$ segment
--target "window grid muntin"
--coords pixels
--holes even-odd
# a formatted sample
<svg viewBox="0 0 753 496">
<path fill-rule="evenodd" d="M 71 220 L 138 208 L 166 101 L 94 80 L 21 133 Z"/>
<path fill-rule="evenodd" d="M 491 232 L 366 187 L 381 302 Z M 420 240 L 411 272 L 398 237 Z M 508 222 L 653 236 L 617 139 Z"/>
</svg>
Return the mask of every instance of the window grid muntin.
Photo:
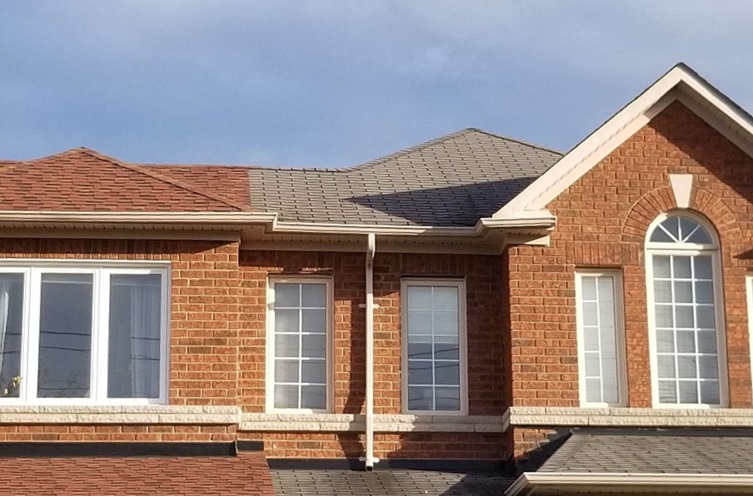
<svg viewBox="0 0 753 496">
<path fill-rule="evenodd" d="M 654 295 L 655 327 L 654 331 L 657 339 L 657 384 L 659 388 L 658 392 L 661 403 L 674 404 L 719 404 L 721 400 L 721 392 L 719 350 L 718 345 L 715 353 L 700 353 L 699 332 L 713 331 L 718 340 L 716 321 L 713 329 L 698 326 L 698 307 L 711 308 L 714 314 L 716 313 L 716 302 L 713 296 L 714 281 L 713 276 L 713 260 L 710 253 L 690 254 L 667 254 L 653 253 L 652 258 L 654 289 L 657 282 L 670 282 L 670 302 L 658 302 Z M 700 357 L 715 357 L 717 365 L 715 379 L 701 377 Z M 712 282 L 712 303 L 697 303 L 697 282 Z M 711 267 L 712 279 L 695 278 L 696 266 L 696 259 L 699 257 L 707 258 Z M 694 342 L 694 352 L 679 352 L 679 345 L 678 332 L 693 332 Z M 695 378 L 681 378 L 680 368 L 680 357 L 694 357 Z M 695 381 L 697 402 L 682 402 L 680 397 L 681 383 L 690 383 Z M 704 403 L 702 393 L 702 386 L 704 382 L 717 384 L 716 394 L 719 399 L 716 403 Z M 662 356 L 671 356 L 674 361 L 674 378 L 661 377 L 661 369 L 658 365 Z M 693 327 L 678 327 L 678 308 L 693 308 Z M 677 302 L 676 282 L 690 282 L 691 294 L 691 302 Z M 658 345 L 660 331 L 671 331 L 673 340 L 673 352 L 660 351 Z M 670 307 L 673 321 L 671 328 L 659 326 L 657 315 L 659 307 Z M 677 277 L 675 259 L 689 259 L 690 277 Z M 669 277 L 657 277 L 656 262 L 659 258 L 668 258 L 670 272 Z M 675 382 L 674 391 L 675 401 L 666 401 L 661 398 L 661 384 Z"/>
<path fill-rule="evenodd" d="M 406 368 L 405 386 L 406 394 L 405 398 L 407 411 L 423 412 L 456 413 L 462 412 L 464 408 L 463 390 L 464 386 L 463 367 L 464 359 L 463 355 L 464 351 L 463 338 L 464 329 L 463 302 L 463 288 L 462 281 L 406 281 L 404 285 L 406 308 L 405 314 L 406 318 L 405 364 Z M 457 341 L 457 359 L 436 359 L 436 352 L 437 339 L 436 324 L 437 312 L 447 312 L 447 310 L 436 307 L 435 293 L 438 288 L 451 288 L 455 290 L 456 306 L 453 312 L 455 316 L 457 333 L 453 335 L 447 334 L 439 334 L 439 336 L 452 336 Z M 410 362 L 431 363 L 432 384 L 414 384 L 410 382 Z M 431 348 L 431 359 L 416 359 L 410 358 L 409 349 L 412 337 L 430 338 Z M 410 404 L 410 394 L 411 388 L 430 388 L 432 395 L 431 401 L 432 409 L 411 409 Z M 431 333 L 422 332 L 416 333 L 410 330 L 410 320 L 411 311 L 431 312 Z M 437 409 L 437 388 L 441 388 L 457 390 L 458 402 L 458 408 L 453 410 Z M 437 384 L 437 363 L 456 365 L 458 370 L 457 384 Z M 431 309 L 421 308 L 412 308 L 410 294 L 412 288 L 427 288 L 431 290 Z"/>
<path fill-rule="evenodd" d="M 323 411 L 327 410 L 329 402 L 328 340 L 329 314 L 329 290 L 328 283 L 323 280 L 298 281 L 290 280 L 278 280 L 272 282 L 270 286 L 275 294 L 279 286 L 295 286 L 297 290 L 298 305 L 292 306 L 278 305 L 276 295 L 273 299 L 272 311 L 273 319 L 271 356 L 273 360 L 273 366 L 271 367 L 272 385 L 270 393 L 272 409 L 286 411 Z M 323 357 L 303 357 L 303 336 L 312 336 L 310 335 L 324 336 L 325 353 Z M 294 335 L 298 337 L 298 357 L 278 357 L 276 347 L 277 337 Z M 324 328 L 322 332 L 303 331 L 303 310 L 320 310 L 324 312 Z M 305 387 L 324 387 L 325 405 L 321 408 L 309 408 L 303 406 L 303 389 Z M 277 331 L 277 322 L 276 315 L 279 310 L 296 310 L 298 317 L 298 331 Z M 324 307 L 303 306 L 303 287 L 308 285 L 324 287 Z M 282 381 L 277 381 L 277 370 L 276 366 L 279 361 L 293 361 L 297 362 L 298 376 L 298 382 Z M 324 383 L 303 381 L 303 362 L 320 362 L 324 364 Z M 276 390 L 278 386 L 291 386 L 297 388 L 297 403 L 295 407 L 277 406 Z"/>
</svg>

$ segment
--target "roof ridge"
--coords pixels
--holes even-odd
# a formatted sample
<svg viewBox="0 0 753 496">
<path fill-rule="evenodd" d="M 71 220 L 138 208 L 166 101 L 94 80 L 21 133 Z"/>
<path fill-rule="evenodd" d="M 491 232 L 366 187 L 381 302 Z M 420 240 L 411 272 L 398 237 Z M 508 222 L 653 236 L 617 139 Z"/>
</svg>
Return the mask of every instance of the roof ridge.
<svg viewBox="0 0 753 496">
<path fill-rule="evenodd" d="M 246 211 L 249 209 L 244 205 L 237 204 L 223 196 L 207 192 L 188 183 L 151 171 L 146 170 L 146 167 L 136 164 L 127 163 L 115 158 L 85 147 L 79 147 L 68 151 L 75 150 L 96 158 L 107 161 L 113 164 L 161 181 L 188 191 L 225 204 L 241 211 Z"/>
<path fill-rule="evenodd" d="M 473 128 L 468 128 L 468 129 L 491 136 L 492 137 L 514 142 L 522 145 L 542 150 L 548 152 L 556 154 L 561 156 L 565 154 L 565 152 L 560 151 L 541 145 L 520 139 L 507 136 L 492 132 L 479 128 Z"/>
<path fill-rule="evenodd" d="M 418 144 L 401 149 L 384 156 L 380 157 L 352 166 L 336 168 L 332 167 L 268 167 L 257 165 L 248 166 L 249 170 L 281 171 L 290 172 L 299 172 L 344 173 L 355 172 L 384 163 L 444 142 L 474 132 L 479 132 L 490 136 L 496 138 L 507 140 L 542 149 L 557 154 L 562 155 L 562 153 L 551 150 L 515 139 L 510 138 L 472 127 L 468 127 Z"/>
</svg>

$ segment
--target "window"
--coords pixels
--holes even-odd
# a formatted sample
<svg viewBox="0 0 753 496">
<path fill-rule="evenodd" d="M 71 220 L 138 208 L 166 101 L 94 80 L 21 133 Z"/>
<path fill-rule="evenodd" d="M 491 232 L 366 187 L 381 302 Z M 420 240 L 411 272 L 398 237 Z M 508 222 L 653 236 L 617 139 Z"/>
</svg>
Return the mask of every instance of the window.
<svg viewBox="0 0 753 496">
<path fill-rule="evenodd" d="M 576 273 L 577 321 L 581 402 L 582 406 L 625 406 L 626 389 L 624 351 L 625 347 L 622 321 L 621 286 L 619 273 L 615 271 L 596 272 L 589 271 Z"/>
<path fill-rule="evenodd" d="M 331 280 L 319 278 L 301 278 L 297 279 L 274 279 L 270 281 L 269 294 L 268 370 L 267 407 L 269 411 L 280 410 L 306 412 L 325 412 L 331 410 L 331 391 L 329 378 L 331 374 L 330 344 L 331 324 Z"/>
<path fill-rule="evenodd" d="M 41 262 L 31 265 L 10 262 L 0 266 L 0 402 L 48 404 L 123 404 L 165 403 L 167 398 L 167 340 L 168 268 L 130 268 L 87 263 L 79 264 Z"/>
<path fill-rule="evenodd" d="M 681 405 L 721 406 L 725 404 L 725 368 L 722 320 L 720 313 L 723 307 L 719 291 L 721 287 L 718 246 L 712 229 L 705 221 L 686 215 L 661 215 L 649 230 L 646 252 L 647 282 L 652 355 L 652 370 L 654 403 L 662 406 Z"/>
<path fill-rule="evenodd" d="M 404 280 L 402 286 L 403 330 L 403 399 L 404 409 L 411 413 L 437 412 L 446 413 L 462 413 L 466 412 L 465 373 L 465 293 L 463 280 Z"/>
</svg>

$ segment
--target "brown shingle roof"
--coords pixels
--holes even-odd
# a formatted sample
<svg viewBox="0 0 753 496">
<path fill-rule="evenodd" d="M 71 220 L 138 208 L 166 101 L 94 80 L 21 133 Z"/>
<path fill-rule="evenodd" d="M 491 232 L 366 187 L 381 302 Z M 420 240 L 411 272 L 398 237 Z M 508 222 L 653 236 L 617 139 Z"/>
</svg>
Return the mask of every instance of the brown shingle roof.
<svg viewBox="0 0 753 496">
<path fill-rule="evenodd" d="M 78 148 L 40 159 L 22 162 L 0 163 L 0 182 L 3 186 L 0 196 L 0 210 L 13 211 L 93 211 L 116 212 L 232 212 L 246 209 L 248 201 L 237 203 L 214 192 L 188 182 L 176 176 L 178 172 L 163 174 L 159 169 L 124 163 L 85 148 Z"/>
<path fill-rule="evenodd" d="M 133 457 L 68 457 L 0 458 L 0 494 L 27 495 L 125 495 L 129 496 L 142 495 L 224 496 L 247 495 L 272 496 L 274 492 L 268 468 L 263 453 L 248 453 L 235 456 L 203 456 L 179 457 L 157 456 Z"/>
<path fill-rule="evenodd" d="M 482 217 L 490 216 L 558 160 L 562 155 L 550 150 L 476 129 L 467 129 L 359 166 L 347 169 L 277 169 L 256 167 L 249 169 L 251 188 L 251 204 L 254 209 L 279 213 L 282 221 L 433 226 L 472 226 Z"/>
</svg>

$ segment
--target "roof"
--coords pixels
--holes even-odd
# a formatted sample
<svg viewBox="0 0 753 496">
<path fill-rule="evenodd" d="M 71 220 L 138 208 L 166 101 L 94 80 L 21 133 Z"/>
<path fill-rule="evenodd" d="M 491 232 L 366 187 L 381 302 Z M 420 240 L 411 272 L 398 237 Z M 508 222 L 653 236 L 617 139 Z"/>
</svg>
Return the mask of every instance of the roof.
<svg viewBox="0 0 753 496">
<path fill-rule="evenodd" d="M 125 495 L 143 495 L 164 494 L 190 496 L 274 495 L 268 468 L 263 453 L 248 453 L 235 456 L 116 456 L 94 457 L 89 456 L 67 457 L 0 457 L 0 487 L 5 494 Z"/>
<path fill-rule="evenodd" d="M 558 160 L 561 155 L 557 152 L 476 129 L 466 129 L 355 167 L 346 169 L 288 169 L 255 167 L 249 169 L 251 188 L 251 204 L 254 210 L 278 212 L 282 221 L 315 223 L 439 226 L 473 226 L 480 218 L 490 216 Z"/>
<path fill-rule="evenodd" d="M 35 160 L 0 163 L 0 183 L 4 186 L 0 199 L 0 211 L 116 212 L 235 212 L 247 210 L 248 200 L 240 201 L 239 189 L 247 192 L 245 177 L 232 170 L 208 173 L 206 169 L 188 173 L 179 168 L 159 168 L 128 164 L 85 148 L 79 148 Z M 213 179 L 229 196 L 222 196 L 208 185 Z M 231 173 L 236 176 L 232 182 L 238 185 L 232 188 L 227 187 L 222 183 L 230 180 Z M 196 176 L 201 172 L 205 179 L 199 180 Z"/>
<path fill-rule="evenodd" d="M 440 496 L 497 496 L 502 494 L 512 481 L 507 475 L 495 472 L 448 472 L 421 470 L 377 470 L 372 472 L 339 470 L 272 469 L 271 474 L 277 496 L 327 496 L 335 494 L 339 496 L 412 496 L 417 495 Z"/>
<path fill-rule="evenodd" d="M 605 433 L 593 434 L 575 432 L 536 472 L 613 473 L 617 472 L 630 473 L 722 474 L 753 474 L 753 437 L 746 435 L 721 434 L 714 431 L 684 431 L 678 432 L 637 430 L 613 434 Z"/>
</svg>

